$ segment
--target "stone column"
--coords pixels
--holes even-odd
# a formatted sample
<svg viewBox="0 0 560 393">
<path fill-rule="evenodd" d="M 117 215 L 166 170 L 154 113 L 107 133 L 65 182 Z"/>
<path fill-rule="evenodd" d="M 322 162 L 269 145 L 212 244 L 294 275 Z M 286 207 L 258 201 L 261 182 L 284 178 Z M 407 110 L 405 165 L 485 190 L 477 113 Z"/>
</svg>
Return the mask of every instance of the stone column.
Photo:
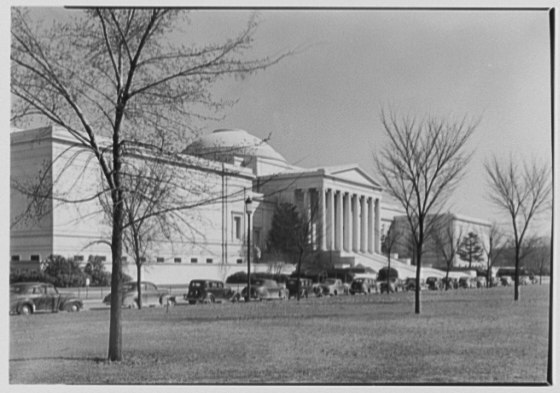
<svg viewBox="0 0 560 393">
<path fill-rule="evenodd" d="M 352 219 L 353 223 L 352 228 L 353 233 L 352 240 L 352 251 L 357 252 L 360 250 L 358 245 L 360 236 L 360 232 L 358 208 L 358 197 L 355 193 L 352 197 Z"/>
<path fill-rule="evenodd" d="M 377 253 L 381 253 L 381 246 L 380 225 L 381 221 L 380 212 L 380 199 L 376 197 L 375 202 L 375 214 L 374 235 L 374 251 Z"/>
<path fill-rule="evenodd" d="M 312 228 L 311 230 L 313 224 L 310 219 L 310 213 L 309 209 L 310 203 L 310 196 L 309 189 L 301 189 L 301 190 L 303 197 L 301 212 L 302 215 L 304 220 L 308 221 L 308 223 L 310 227 L 310 229 L 307 240 L 311 242 L 313 245 L 313 239 L 311 235 L 312 231 Z"/>
<path fill-rule="evenodd" d="M 368 244 L 368 253 L 372 254 L 373 252 L 374 237 L 373 228 L 373 198 L 369 197 L 367 202 L 368 218 L 367 242 Z"/>
<path fill-rule="evenodd" d="M 335 218 L 334 222 L 335 242 L 335 250 L 342 251 L 343 245 L 343 220 L 342 222 L 343 214 L 343 203 L 342 205 L 343 195 L 341 191 L 337 191 L 335 195 Z"/>
<path fill-rule="evenodd" d="M 366 244 L 367 234 L 366 226 L 367 222 L 366 215 L 366 197 L 361 195 L 360 200 L 360 219 L 361 229 L 360 234 L 361 232 L 360 243 L 360 251 L 365 253 L 367 248 Z"/>
<path fill-rule="evenodd" d="M 326 199 L 325 190 L 322 188 L 317 188 L 318 204 L 318 211 L 319 213 L 317 229 L 317 242 L 319 246 L 319 249 L 323 251 L 326 250 L 326 226 L 327 228 L 326 221 Z"/>
<path fill-rule="evenodd" d="M 351 237 L 350 204 L 350 194 L 346 192 L 343 196 L 344 208 L 343 213 L 344 225 L 344 237 L 343 248 L 346 252 L 351 250 Z"/>
<path fill-rule="evenodd" d="M 334 206 L 335 201 L 334 190 L 329 188 L 328 192 L 327 207 L 328 207 L 327 212 L 328 216 L 327 217 L 327 229 L 326 233 L 328 234 L 327 241 L 327 250 L 335 250 L 335 204 Z"/>
</svg>

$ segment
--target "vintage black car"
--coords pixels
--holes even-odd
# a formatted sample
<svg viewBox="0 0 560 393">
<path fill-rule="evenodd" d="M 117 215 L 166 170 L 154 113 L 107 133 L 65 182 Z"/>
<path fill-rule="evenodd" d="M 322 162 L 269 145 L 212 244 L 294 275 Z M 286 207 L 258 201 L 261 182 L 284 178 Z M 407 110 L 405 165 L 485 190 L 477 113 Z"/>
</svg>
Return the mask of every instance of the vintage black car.
<svg viewBox="0 0 560 393">
<path fill-rule="evenodd" d="M 443 287 L 443 280 L 438 277 L 432 276 L 426 278 L 426 285 L 429 290 L 441 290 Z"/>
<path fill-rule="evenodd" d="M 188 293 L 184 294 L 184 298 L 189 304 L 204 303 L 211 303 L 220 302 L 224 300 L 235 302 L 240 299 L 240 294 L 228 287 L 226 287 L 222 281 L 212 280 L 192 280 L 189 284 L 189 288 Z"/>
<path fill-rule="evenodd" d="M 82 300 L 72 294 L 61 294 L 56 287 L 49 283 L 37 282 L 23 282 L 10 284 L 10 314 L 21 314 L 26 315 L 42 311 L 55 312 L 62 311 L 75 312 L 79 311 L 83 308 L 83 304 Z"/>
<path fill-rule="evenodd" d="M 300 298 L 303 297 L 307 298 L 313 291 L 312 287 L 313 283 L 311 279 L 307 278 L 300 278 L 299 292 Z M 286 282 L 286 288 L 288 291 L 288 299 L 293 297 L 297 297 L 298 290 L 297 281 L 297 277 L 292 277 L 294 278 L 289 278 Z"/>
<path fill-rule="evenodd" d="M 374 293 L 378 292 L 378 288 L 376 278 L 370 277 L 355 277 L 350 286 L 349 291 L 351 295 L 360 294 L 358 293 L 367 294 Z"/>
<path fill-rule="evenodd" d="M 173 305 L 173 298 L 169 298 L 169 292 L 163 289 L 159 289 L 156 285 L 150 282 L 142 281 L 141 284 L 141 290 L 142 306 L 164 306 Z M 122 284 L 122 307 L 131 308 L 138 308 L 138 297 L 137 282 L 127 282 Z M 103 300 L 103 304 L 110 305 L 111 301 L 111 294 L 109 294 Z"/>
</svg>

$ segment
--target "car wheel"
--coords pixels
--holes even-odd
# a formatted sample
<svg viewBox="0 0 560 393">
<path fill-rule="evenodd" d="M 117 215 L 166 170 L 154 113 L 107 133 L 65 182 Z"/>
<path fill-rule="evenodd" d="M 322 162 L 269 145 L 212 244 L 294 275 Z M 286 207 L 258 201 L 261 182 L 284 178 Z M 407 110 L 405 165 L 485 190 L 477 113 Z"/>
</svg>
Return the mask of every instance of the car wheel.
<svg viewBox="0 0 560 393">
<path fill-rule="evenodd" d="M 78 304 L 74 303 L 73 303 L 66 307 L 66 310 L 69 312 L 76 312 L 80 311 L 80 308 Z"/>
<path fill-rule="evenodd" d="M 32 312 L 32 307 L 27 304 L 23 304 L 20 309 L 19 314 L 24 315 L 30 315 Z"/>
</svg>

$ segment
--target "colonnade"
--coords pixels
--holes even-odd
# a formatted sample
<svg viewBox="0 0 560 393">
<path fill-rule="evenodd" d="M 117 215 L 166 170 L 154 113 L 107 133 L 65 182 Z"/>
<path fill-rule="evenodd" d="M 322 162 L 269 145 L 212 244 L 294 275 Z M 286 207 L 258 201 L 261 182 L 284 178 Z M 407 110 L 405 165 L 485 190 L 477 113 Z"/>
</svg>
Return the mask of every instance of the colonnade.
<svg viewBox="0 0 560 393">
<path fill-rule="evenodd" d="M 312 227 L 311 240 L 316 249 L 327 251 L 339 251 L 371 254 L 380 252 L 380 200 L 370 195 L 362 194 L 331 188 L 296 189 L 300 195 L 295 198 L 299 200 L 300 208 L 307 212 L 307 217 L 312 217 Z"/>
</svg>

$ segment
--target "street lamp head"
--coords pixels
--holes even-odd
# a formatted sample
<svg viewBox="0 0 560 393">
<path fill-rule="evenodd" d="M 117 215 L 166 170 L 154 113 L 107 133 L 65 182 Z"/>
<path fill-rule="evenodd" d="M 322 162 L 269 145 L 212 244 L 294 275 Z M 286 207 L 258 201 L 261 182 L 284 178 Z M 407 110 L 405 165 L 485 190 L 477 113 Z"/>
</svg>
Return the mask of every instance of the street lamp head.
<svg viewBox="0 0 560 393">
<path fill-rule="evenodd" d="M 249 214 L 251 214 L 253 211 L 254 207 L 252 201 L 253 203 L 251 196 L 249 196 L 245 201 L 246 208 L 246 212 Z"/>
</svg>

